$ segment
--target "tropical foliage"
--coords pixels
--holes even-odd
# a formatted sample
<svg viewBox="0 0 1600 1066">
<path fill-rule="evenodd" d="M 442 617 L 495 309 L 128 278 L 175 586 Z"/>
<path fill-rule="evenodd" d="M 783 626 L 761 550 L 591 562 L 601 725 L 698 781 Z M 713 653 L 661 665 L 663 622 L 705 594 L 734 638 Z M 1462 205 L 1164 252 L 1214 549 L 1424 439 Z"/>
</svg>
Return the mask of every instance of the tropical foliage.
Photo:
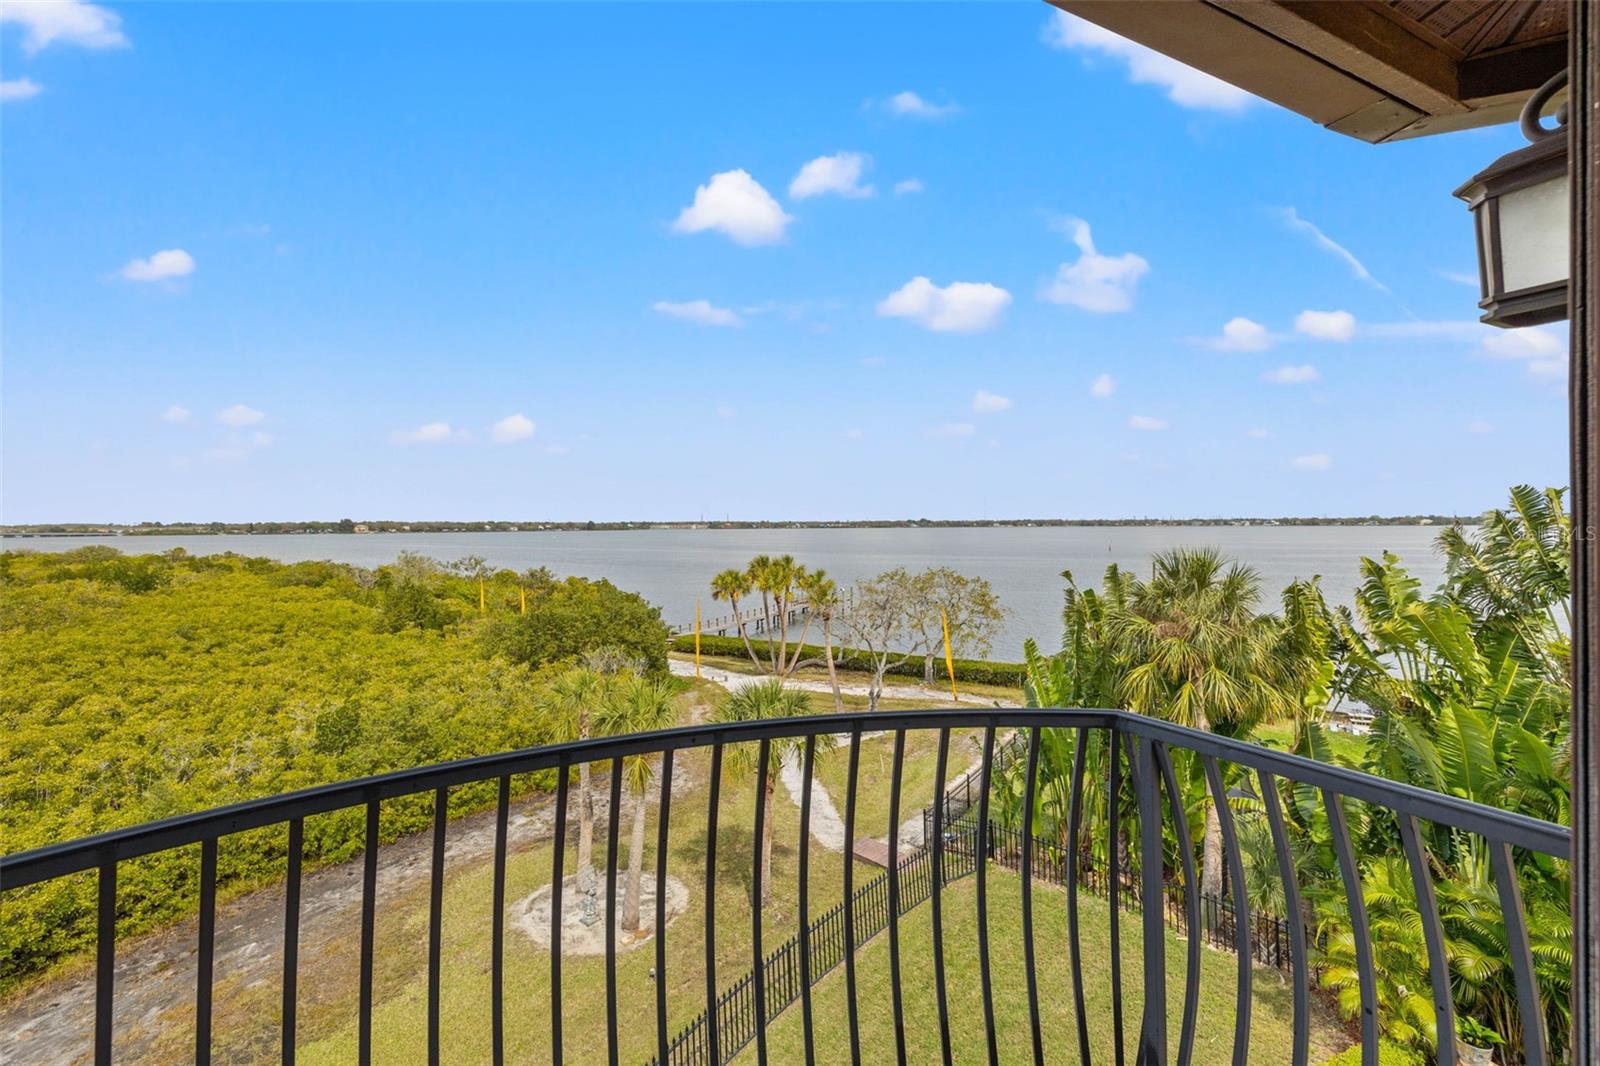
<svg viewBox="0 0 1600 1066">
<path fill-rule="evenodd" d="M 236 556 L 128 556 L 98 546 L 56 555 L 0 554 L 0 705 L 0 837 L 10 852 L 228 803 L 401 768 L 549 742 L 573 731 L 551 702 L 557 673 L 598 643 L 639 637 L 618 631 L 618 618 L 645 632 L 656 662 L 664 656 L 665 634 L 649 605 L 604 583 L 560 582 L 541 572 L 462 574 L 415 555 L 374 571 L 325 562 L 286 564 Z M 32 972 L 84 945 L 94 907 L 92 879 L 69 879 L 7 895 L 0 931 L 0 985 Z M 193 901 L 198 868 L 190 855 L 171 854 L 125 865 L 119 876 L 119 931 L 132 932 L 181 914 Z M 219 857 L 219 877 L 226 890 L 281 873 L 282 838 L 265 832 L 231 836 Z M 312 862 L 341 860 L 360 851 L 363 828 L 359 811 L 309 819 L 305 827 L 306 857 Z M 381 830 L 385 840 L 429 824 L 431 798 L 385 803 Z M 533 630 L 541 619 L 559 636 L 519 643 L 491 637 L 501 627 Z M 492 790 L 465 787 L 452 795 L 452 810 L 492 803 Z M 517 779 L 516 788 L 547 787 L 551 781 Z"/>
<path fill-rule="evenodd" d="M 1067 574 L 1063 647 L 1052 657 L 1028 646 L 1026 694 L 1033 705 L 1123 707 L 1246 739 L 1267 722 L 1290 720 L 1297 753 L 1335 761 L 1321 723 L 1329 709 L 1350 702 L 1376 715 L 1358 769 L 1553 822 L 1569 823 L 1569 529 L 1560 491 L 1520 487 L 1476 527 L 1446 529 L 1439 538 L 1447 579 L 1429 596 L 1393 554 L 1363 560 L 1354 608 L 1329 609 L 1314 579 L 1285 589 L 1279 615 L 1257 614 L 1254 576 L 1210 551 L 1183 551 L 1156 558 L 1148 581 L 1110 567 L 1100 590 L 1080 590 Z M 1460 1030 L 1478 1043 L 1498 1038 L 1503 1062 L 1517 1062 L 1523 1035 L 1501 911 L 1483 839 L 1425 824 L 1424 844 L 1438 897 Z M 1379 975 L 1379 1018 L 1387 1041 L 1429 1055 L 1443 1037 L 1436 1028 L 1417 902 L 1394 818 L 1383 810 L 1347 801 Z M 1316 933 L 1322 983 L 1352 1017 L 1360 1009 L 1354 944 L 1321 799 L 1312 789 L 1283 788 L 1291 853 Z M 1566 1045 L 1571 937 L 1566 865 L 1531 853 L 1514 854 L 1551 1044 L 1558 1059 Z M 1246 884 L 1227 887 L 1257 907 L 1282 912 L 1281 880 L 1254 783 L 1229 779 L 1245 859 Z M 1035 823 L 1063 844 L 1073 740 L 1045 735 Z M 1191 826 L 1204 811 L 1202 888 L 1219 894 L 1223 875 L 1210 858 L 1220 854 L 1204 780 L 1178 756 L 1179 782 Z M 1084 837 L 1075 844 L 1082 857 L 1104 849 L 1104 743 L 1090 741 Z M 1017 781 L 1001 781 L 1002 800 L 1021 801 Z M 1169 828 L 1167 868 L 1180 866 Z M 1120 802 L 1132 823 L 1132 799 L 1124 789 Z"/>
</svg>

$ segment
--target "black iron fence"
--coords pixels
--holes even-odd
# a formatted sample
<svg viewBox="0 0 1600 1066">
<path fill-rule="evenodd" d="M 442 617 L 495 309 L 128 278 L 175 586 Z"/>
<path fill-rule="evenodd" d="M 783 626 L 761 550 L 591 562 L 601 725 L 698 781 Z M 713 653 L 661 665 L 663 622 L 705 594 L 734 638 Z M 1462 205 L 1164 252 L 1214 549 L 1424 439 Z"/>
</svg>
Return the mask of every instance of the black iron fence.
<svg viewBox="0 0 1600 1066">
<path fill-rule="evenodd" d="M 562 893 L 567 850 L 570 770 L 581 763 L 610 762 L 605 903 L 605 1043 L 612 1066 L 619 1063 L 617 847 L 624 759 L 660 756 L 655 879 L 667 883 L 674 754 L 709 749 L 702 926 L 693 936 L 704 952 L 705 1046 L 713 1063 L 749 1031 L 764 1062 L 767 1024 L 784 993 L 800 996 L 807 1061 L 814 1057 L 813 962 L 845 968 L 851 1057 L 860 1060 L 854 973 L 860 914 L 886 930 L 898 1058 L 907 1059 L 897 923 L 911 898 L 928 899 L 933 923 L 934 988 L 912 990 L 936 1000 L 943 1056 L 951 1056 L 951 1028 L 940 925 L 943 893 L 930 890 L 968 865 L 974 878 L 978 966 L 990 1061 L 998 1056 L 988 928 L 987 863 L 971 859 L 1004 848 L 1004 835 L 991 825 L 989 806 L 998 732 L 1018 730 L 1027 743 L 1020 840 L 1031 840 L 1041 729 L 1077 729 L 1067 839 L 1078 840 L 1084 824 L 1085 740 L 1095 730 L 1109 735 L 1106 795 L 1121 796 L 1125 779 L 1137 801 L 1138 899 L 1165 898 L 1163 827 L 1177 834 L 1185 928 L 1204 928 L 1192 844 L 1169 751 L 1172 746 L 1198 755 L 1217 812 L 1231 884 L 1244 884 L 1243 859 L 1223 785 L 1222 762 L 1232 763 L 1256 777 L 1286 902 L 1284 937 L 1293 993 L 1293 1066 L 1307 1064 L 1310 1030 L 1306 927 L 1285 821 L 1279 780 L 1320 793 L 1351 920 L 1364 1062 L 1376 1066 L 1378 1043 L 1376 971 L 1345 802 L 1359 802 L 1394 819 L 1412 882 L 1439 1032 L 1455 1031 L 1451 978 L 1422 822 L 1477 837 L 1490 862 L 1516 988 L 1525 1062 L 1547 1063 L 1542 992 L 1537 984 L 1512 849 L 1569 860 L 1572 834 L 1561 826 L 1128 712 L 1072 709 L 958 709 L 813 716 L 602 738 L 452 762 L 253 801 L 0 857 L 0 907 L 11 894 L 86 871 L 98 875 L 92 898 L 64 905 L 53 921 L 89 924 L 96 944 L 91 1048 L 96 1066 L 110 1066 L 117 1043 L 140 1024 L 133 1012 L 115 1010 L 118 911 L 140 901 L 119 899 L 118 871 L 133 859 L 200 845 L 193 1059 L 208 1064 L 212 1057 L 218 846 L 225 837 L 269 827 L 286 829 L 280 1049 L 285 1066 L 295 1060 L 304 819 L 352 808 L 365 814 L 359 933 L 352 946 L 358 971 L 356 1063 L 372 1062 L 380 805 L 400 797 L 432 795 L 435 831 L 427 943 L 426 1039 L 429 1062 L 440 1060 L 444 848 L 450 791 L 481 782 L 497 783 L 488 1000 L 492 1062 L 505 1061 L 506 832 L 512 775 L 557 770 L 551 877 L 549 1054 L 563 1062 Z M 751 971 L 747 988 L 725 993 L 717 979 L 717 928 L 733 918 L 716 910 L 717 844 L 724 754 L 731 745 L 757 745 L 757 796 L 765 792 L 772 742 L 793 737 L 805 743 L 799 841 L 807 842 L 816 736 L 848 733 L 850 766 L 844 816 L 846 840 L 853 839 L 861 735 L 870 729 L 895 735 L 889 814 L 889 872 L 857 891 L 854 863 L 843 863 L 839 917 L 819 930 L 833 955 L 814 953 L 808 925 L 789 954 L 764 949 L 760 907 L 736 920 L 749 923 Z M 906 733 L 932 730 L 939 741 L 934 795 L 943 795 L 952 730 L 983 730 L 982 765 L 969 794 L 975 810 L 969 844 L 966 811 L 947 847 L 945 805 L 936 803 L 925 850 L 902 856 L 897 835 Z M 1132 1060 L 1152 1066 L 1168 1062 L 1168 1026 L 1177 1021 L 1179 1066 L 1193 1061 L 1202 937 L 1187 938 L 1181 1019 L 1169 1018 L 1164 907 L 1141 907 L 1143 1004 Z M 1080 1058 L 1087 1061 L 1089 1042 L 1077 900 L 1084 883 L 1076 863 L 1049 865 L 1031 846 L 1014 848 L 1023 886 L 1020 935 L 1034 1063 L 1044 1062 L 1029 886 L 1035 877 L 1063 877 L 1069 914 L 1067 946 Z M 1112 1034 L 1123 1062 L 1120 914 L 1129 893 L 1120 852 L 1122 803 L 1109 803 L 1105 814 Z M 1231 928 L 1237 949 L 1235 1062 L 1249 1057 L 1255 924 L 1242 901 Z M 655 1035 L 658 1061 L 669 1062 L 673 1042 L 667 1007 L 667 892 L 655 894 Z M 749 999 L 747 1030 L 723 1032 L 724 995 Z M 799 847 L 799 913 L 809 914 L 808 847 Z M 762 839 L 766 805 L 755 802 L 752 840 Z M 751 897 L 763 894 L 760 857 L 752 860 Z M 1447 1039 L 1437 1049 L 1441 1066 L 1454 1066 L 1455 1048 Z"/>
</svg>

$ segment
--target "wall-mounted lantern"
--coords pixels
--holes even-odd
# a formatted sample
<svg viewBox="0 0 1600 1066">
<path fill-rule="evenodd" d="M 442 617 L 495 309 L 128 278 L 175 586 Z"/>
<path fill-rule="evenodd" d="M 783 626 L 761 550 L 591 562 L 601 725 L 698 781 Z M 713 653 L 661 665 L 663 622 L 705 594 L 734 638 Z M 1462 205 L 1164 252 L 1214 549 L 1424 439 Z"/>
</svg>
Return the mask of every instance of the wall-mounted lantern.
<svg viewBox="0 0 1600 1066">
<path fill-rule="evenodd" d="M 1563 70 L 1533 94 L 1521 114 L 1521 128 L 1531 145 L 1502 156 L 1453 193 L 1468 204 L 1475 221 L 1481 292 L 1482 322 L 1505 328 L 1526 327 L 1568 317 L 1569 233 L 1569 203 L 1567 105 L 1559 108 L 1554 129 L 1541 124 L 1541 110 L 1567 82 L 1567 72 Z"/>
</svg>

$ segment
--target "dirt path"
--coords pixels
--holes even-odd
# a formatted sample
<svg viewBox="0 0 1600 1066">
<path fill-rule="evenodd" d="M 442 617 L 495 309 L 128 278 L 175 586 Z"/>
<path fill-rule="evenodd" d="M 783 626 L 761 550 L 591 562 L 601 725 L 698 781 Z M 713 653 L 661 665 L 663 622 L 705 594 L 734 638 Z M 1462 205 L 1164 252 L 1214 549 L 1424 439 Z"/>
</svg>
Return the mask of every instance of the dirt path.
<svg viewBox="0 0 1600 1066">
<path fill-rule="evenodd" d="M 159 931 L 119 943 L 115 975 L 115 1049 L 118 1063 L 166 1061 L 177 1034 L 192 1055 L 197 921 L 189 919 Z M 91 1061 L 95 977 L 90 960 L 84 964 L 7 998 L 0 1006 L 0 1061 L 9 1066 L 52 1066 Z M 281 985 L 284 893 L 281 885 L 251 892 L 218 906 L 215 946 L 215 986 L 219 1014 L 228 995 L 241 992 L 270 993 L 274 1005 Z M 349 964 L 361 911 L 361 858 L 309 872 L 302 883 L 298 973 L 307 976 Z M 431 878 L 431 831 L 404 837 L 380 849 L 378 876 L 379 921 L 384 921 L 384 901 L 428 885 Z M 451 820 L 446 835 L 446 880 L 463 866 L 492 860 L 495 826 L 492 809 Z M 549 840 L 553 834 L 554 797 L 543 794 L 512 803 L 507 828 L 508 851 L 515 853 Z M 303 1020 L 322 1002 L 346 994 L 336 983 L 301 980 L 297 1002 Z M 597 835 L 602 835 L 608 814 L 607 778 L 598 774 L 593 782 Z M 698 784 L 683 770 L 674 773 L 673 794 L 691 792 Z M 276 1058 L 277 1042 L 275 1029 L 269 1046 L 252 1049 L 252 1058 Z M 301 1041 L 308 1037 L 301 1020 Z"/>
</svg>

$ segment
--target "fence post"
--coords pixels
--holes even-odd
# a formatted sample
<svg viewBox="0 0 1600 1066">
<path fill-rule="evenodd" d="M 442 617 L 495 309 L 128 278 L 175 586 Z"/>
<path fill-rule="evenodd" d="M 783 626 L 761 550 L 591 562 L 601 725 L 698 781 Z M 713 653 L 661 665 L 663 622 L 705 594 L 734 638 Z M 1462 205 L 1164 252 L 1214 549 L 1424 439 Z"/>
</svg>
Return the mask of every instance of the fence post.
<svg viewBox="0 0 1600 1066">
<path fill-rule="evenodd" d="M 1140 765 L 1137 783 L 1140 815 L 1144 980 L 1144 1014 L 1137 1060 L 1140 1066 L 1163 1066 L 1167 1056 L 1165 927 L 1162 913 L 1166 899 L 1163 874 L 1163 846 L 1160 795 L 1160 773 L 1152 738 L 1140 737 L 1137 744 Z"/>
</svg>

